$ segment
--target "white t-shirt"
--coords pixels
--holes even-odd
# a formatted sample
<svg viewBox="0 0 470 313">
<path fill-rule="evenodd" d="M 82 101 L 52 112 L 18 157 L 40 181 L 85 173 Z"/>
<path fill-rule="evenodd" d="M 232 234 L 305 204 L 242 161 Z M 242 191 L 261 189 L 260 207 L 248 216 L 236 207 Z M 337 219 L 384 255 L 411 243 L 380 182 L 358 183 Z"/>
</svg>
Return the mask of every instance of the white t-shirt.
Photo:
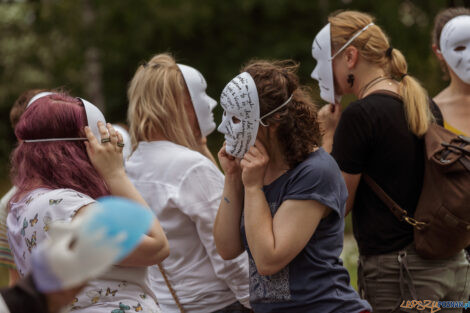
<svg viewBox="0 0 470 313">
<path fill-rule="evenodd" d="M 8 234 L 10 246 L 19 272 L 22 277 L 30 271 L 31 251 L 46 238 L 50 223 L 56 221 L 70 221 L 79 209 L 95 201 L 86 195 L 70 189 L 57 189 L 53 190 L 41 188 L 32 191 L 16 203 L 12 202 L 10 212 L 7 218 Z M 70 310 L 74 312 L 91 313 L 97 313 L 124 312 L 128 310 L 149 313 L 159 313 L 160 310 L 155 298 L 148 285 L 148 267 L 123 267 L 113 266 L 108 272 L 97 279 L 90 281 L 84 289 L 77 295 L 72 304 Z"/>
<path fill-rule="evenodd" d="M 217 253 L 212 232 L 215 219 L 223 191 L 224 177 L 214 164 L 199 153 L 168 141 L 155 141 L 153 142 L 140 142 L 138 147 L 126 163 L 126 170 L 131 180 L 157 216 L 167 236 L 170 248 L 170 256 L 162 262 L 169 280 L 186 312 L 197 313 L 205 313 L 215 311 L 233 303 L 237 300 L 248 306 L 249 297 L 248 262 L 246 252 L 234 260 L 224 261 Z M 163 312 L 168 313 L 179 311 L 157 267 L 153 265 L 150 269 L 151 286 L 159 301 Z"/>
</svg>

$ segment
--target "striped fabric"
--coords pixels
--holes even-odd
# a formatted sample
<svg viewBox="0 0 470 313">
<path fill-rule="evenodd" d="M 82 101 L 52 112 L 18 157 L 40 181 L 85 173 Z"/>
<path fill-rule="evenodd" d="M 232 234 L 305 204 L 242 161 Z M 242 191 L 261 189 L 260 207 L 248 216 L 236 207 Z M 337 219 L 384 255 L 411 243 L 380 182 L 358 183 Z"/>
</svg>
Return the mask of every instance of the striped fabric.
<svg viewBox="0 0 470 313">
<path fill-rule="evenodd" d="M 9 192 L 3 196 L 0 202 L 0 266 L 4 266 L 9 268 L 16 269 L 15 262 L 10 250 L 7 238 L 7 229 L 6 225 L 7 211 L 7 204 L 17 189 L 11 188 Z"/>
</svg>

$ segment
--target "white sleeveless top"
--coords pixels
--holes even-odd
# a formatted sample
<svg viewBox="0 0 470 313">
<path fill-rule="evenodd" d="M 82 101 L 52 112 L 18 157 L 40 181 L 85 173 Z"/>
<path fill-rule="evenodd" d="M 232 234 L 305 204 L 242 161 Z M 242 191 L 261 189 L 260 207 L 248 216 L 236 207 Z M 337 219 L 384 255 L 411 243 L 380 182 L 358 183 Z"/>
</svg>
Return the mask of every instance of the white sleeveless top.
<svg viewBox="0 0 470 313">
<path fill-rule="evenodd" d="M 17 203 L 12 202 L 10 212 L 7 218 L 8 233 L 9 243 L 21 278 L 30 271 L 31 264 L 31 251 L 48 236 L 49 224 L 54 221 L 70 221 L 80 208 L 96 201 L 88 196 L 71 189 L 57 189 L 53 190 L 41 188 L 32 191 Z M 91 313 L 113 313 L 130 312 L 161 313 L 159 305 L 149 287 L 147 267 L 125 267 L 113 266 L 109 271 L 97 279 L 88 282 L 86 286 L 75 298 L 69 310 L 74 312 Z"/>
</svg>

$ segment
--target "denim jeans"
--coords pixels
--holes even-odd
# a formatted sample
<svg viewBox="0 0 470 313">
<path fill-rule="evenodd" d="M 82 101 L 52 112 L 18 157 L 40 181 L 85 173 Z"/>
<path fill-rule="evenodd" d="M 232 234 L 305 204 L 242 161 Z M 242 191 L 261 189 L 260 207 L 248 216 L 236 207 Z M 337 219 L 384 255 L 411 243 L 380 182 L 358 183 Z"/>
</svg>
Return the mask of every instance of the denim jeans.
<svg viewBox="0 0 470 313">
<path fill-rule="evenodd" d="M 361 296 L 371 304 L 374 313 L 407 312 L 427 312 L 431 310 L 406 309 L 400 307 L 403 300 L 459 301 L 468 302 L 470 291 L 470 264 L 464 251 L 449 259 L 437 260 L 422 259 L 417 253 L 412 243 L 411 245 L 400 251 L 387 254 L 368 256 L 360 256 L 358 271 L 358 283 Z M 461 309 L 451 309 L 441 308 L 438 313 L 460 313 Z"/>
</svg>

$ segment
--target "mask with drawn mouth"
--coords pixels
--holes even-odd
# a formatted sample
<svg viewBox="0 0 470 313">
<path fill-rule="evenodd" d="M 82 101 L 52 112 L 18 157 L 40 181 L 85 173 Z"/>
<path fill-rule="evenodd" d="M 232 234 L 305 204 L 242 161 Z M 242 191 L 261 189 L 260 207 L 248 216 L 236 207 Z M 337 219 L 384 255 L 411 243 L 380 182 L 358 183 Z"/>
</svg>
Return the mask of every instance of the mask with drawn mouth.
<svg viewBox="0 0 470 313">
<path fill-rule="evenodd" d="M 222 121 L 217 130 L 225 135 L 226 146 L 226 150 L 228 154 L 238 158 L 242 158 L 250 147 L 254 145 L 258 131 L 260 116 L 260 111 L 258 94 L 254 80 L 249 73 L 243 72 L 230 81 L 224 88 L 220 99 L 220 103 L 224 110 Z"/>
</svg>

